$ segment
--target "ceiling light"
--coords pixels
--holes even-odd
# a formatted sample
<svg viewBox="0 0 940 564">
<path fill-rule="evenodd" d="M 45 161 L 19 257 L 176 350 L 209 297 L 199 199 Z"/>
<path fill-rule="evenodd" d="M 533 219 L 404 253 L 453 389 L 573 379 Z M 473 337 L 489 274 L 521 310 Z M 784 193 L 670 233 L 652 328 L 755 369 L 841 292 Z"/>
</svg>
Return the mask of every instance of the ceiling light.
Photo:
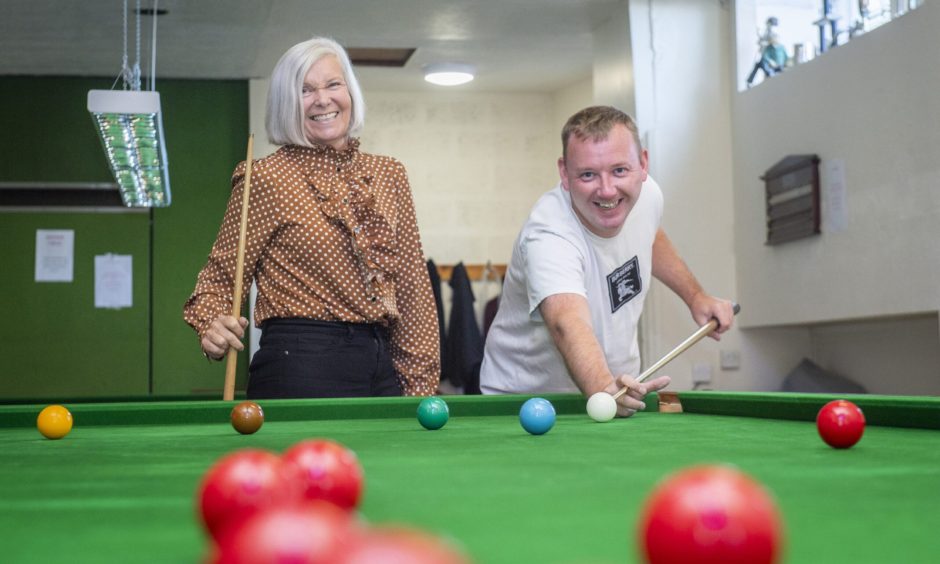
<svg viewBox="0 0 940 564">
<path fill-rule="evenodd" d="M 137 60 L 133 66 L 128 65 L 127 48 L 127 0 L 124 0 L 124 43 L 123 64 L 119 78 L 123 79 L 123 90 L 89 90 L 87 97 L 87 106 L 102 142 L 110 168 L 118 185 L 124 205 L 128 207 L 165 207 L 171 204 L 170 188 L 159 92 L 155 92 L 156 17 L 153 17 L 150 91 L 140 91 L 140 19 L 142 12 L 138 0 L 136 13 L 137 49 Z M 153 13 L 159 15 L 158 2 L 154 0 Z"/>
<path fill-rule="evenodd" d="M 463 84 L 472 81 L 474 77 L 475 68 L 471 65 L 458 63 L 435 63 L 424 66 L 426 81 L 434 84 L 446 86 L 453 86 Z"/>
<path fill-rule="evenodd" d="M 88 92 L 87 107 L 97 127 L 111 171 L 119 187 L 124 204 L 129 207 L 164 207 L 170 205 L 171 197 L 159 93 L 151 91 L 115 90 L 92 90 Z"/>
</svg>

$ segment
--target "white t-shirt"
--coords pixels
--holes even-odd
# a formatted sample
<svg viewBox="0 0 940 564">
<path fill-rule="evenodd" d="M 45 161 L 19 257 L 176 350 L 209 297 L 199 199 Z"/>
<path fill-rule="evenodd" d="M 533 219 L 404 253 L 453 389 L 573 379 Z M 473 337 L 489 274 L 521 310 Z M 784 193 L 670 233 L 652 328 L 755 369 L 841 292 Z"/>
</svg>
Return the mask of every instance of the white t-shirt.
<svg viewBox="0 0 940 564">
<path fill-rule="evenodd" d="M 539 305 L 550 295 L 569 293 L 584 296 L 588 301 L 594 333 L 604 353 L 611 372 L 616 376 L 623 374 L 638 375 L 640 360 L 636 329 L 651 280 L 652 246 L 662 218 L 663 196 L 657 183 L 649 176 L 619 235 L 603 239 L 584 228 L 573 211 L 569 194 L 560 184 L 539 199 L 515 242 L 497 313 L 488 333 L 480 375 L 481 390 L 484 394 L 571 392 L 578 390 L 540 314 Z"/>
</svg>

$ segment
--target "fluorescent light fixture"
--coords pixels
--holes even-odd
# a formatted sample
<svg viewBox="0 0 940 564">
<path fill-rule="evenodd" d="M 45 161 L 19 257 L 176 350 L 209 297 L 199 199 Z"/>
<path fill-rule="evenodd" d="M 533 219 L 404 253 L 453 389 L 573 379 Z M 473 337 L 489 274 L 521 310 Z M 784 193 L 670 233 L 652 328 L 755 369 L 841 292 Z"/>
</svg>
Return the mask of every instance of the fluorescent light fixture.
<svg viewBox="0 0 940 564">
<path fill-rule="evenodd" d="M 87 107 L 92 116 L 100 137 L 112 172 L 119 187 L 124 204 L 128 207 L 165 207 L 171 204 L 170 188 L 159 93 L 154 91 L 124 90 L 89 90 L 87 100 Z"/>
<path fill-rule="evenodd" d="M 434 84 L 446 86 L 453 86 L 463 84 L 472 81 L 474 78 L 475 69 L 472 65 L 457 63 L 436 63 L 429 64 L 424 67 L 426 81 Z"/>
</svg>

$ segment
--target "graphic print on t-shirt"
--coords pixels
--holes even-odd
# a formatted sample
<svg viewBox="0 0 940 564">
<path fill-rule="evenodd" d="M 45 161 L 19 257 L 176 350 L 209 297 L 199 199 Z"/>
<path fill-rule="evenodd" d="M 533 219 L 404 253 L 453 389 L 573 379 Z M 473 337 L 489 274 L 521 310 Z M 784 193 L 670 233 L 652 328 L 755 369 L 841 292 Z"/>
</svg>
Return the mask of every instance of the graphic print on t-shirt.
<svg viewBox="0 0 940 564">
<path fill-rule="evenodd" d="M 628 302 L 641 292 L 642 288 L 642 282 L 640 276 L 639 269 L 638 256 L 634 257 L 613 271 L 607 278 L 611 307 L 611 313 L 615 312 L 623 305 Z"/>
</svg>

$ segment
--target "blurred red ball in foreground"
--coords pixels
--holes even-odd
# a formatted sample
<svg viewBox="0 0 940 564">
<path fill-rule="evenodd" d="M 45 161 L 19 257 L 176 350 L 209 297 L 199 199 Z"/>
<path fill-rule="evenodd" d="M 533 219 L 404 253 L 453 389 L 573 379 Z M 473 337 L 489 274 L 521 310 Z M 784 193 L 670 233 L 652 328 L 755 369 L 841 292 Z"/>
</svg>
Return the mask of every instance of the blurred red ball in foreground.
<svg viewBox="0 0 940 564">
<path fill-rule="evenodd" d="M 339 443 L 323 439 L 301 441 L 290 448 L 281 456 L 286 465 L 299 469 L 306 499 L 328 501 L 346 510 L 353 510 L 358 506 L 363 488 L 363 471 L 354 452 Z"/>
<path fill-rule="evenodd" d="M 648 500 L 639 527 L 639 542 L 647 562 L 654 564 L 697 563 L 731 564 L 738 563 L 758 564 L 777 562 L 783 541 L 781 521 L 775 504 L 768 492 L 758 483 L 743 473 L 732 468 L 720 466 L 695 466 L 672 475 L 658 485 Z"/>
<path fill-rule="evenodd" d="M 198 494 L 199 511 L 204 525 L 213 538 L 219 540 L 227 528 L 234 527 L 264 508 L 297 502 L 299 494 L 296 478 L 276 454 L 256 449 L 242 449 L 220 459 L 207 471 L 200 486 Z"/>
<path fill-rule="evenodd" d="M 470 560 L 452 545 L 444 540 L 428 533 L 414 529 L 394 526 L 383 526 L 364 531 L 349 549 L 337 555 L 334 564 L 469 564 Z"/>
<path fill-rule="evenodd" d="M 860 440 L 864 432 L 866 423 L 863 412 L 852 402 L 845 400 L 834 400 L 824 405 L 817 414 L 816 423 L 820 437 L 831 447 L 840 449 L 852 447 Z"/>
<path fill-rule="evenodd" d="M 316 501 L 270 508 L 258 512 L 234 529 L 230 529 L 220 542 L 216 564 L 335 564 L 337 554 L 341 554 L 347 550 L 352 539 L 354 527 L 351 515 L 332 504 L 322 501 Z"/>
</svg>

